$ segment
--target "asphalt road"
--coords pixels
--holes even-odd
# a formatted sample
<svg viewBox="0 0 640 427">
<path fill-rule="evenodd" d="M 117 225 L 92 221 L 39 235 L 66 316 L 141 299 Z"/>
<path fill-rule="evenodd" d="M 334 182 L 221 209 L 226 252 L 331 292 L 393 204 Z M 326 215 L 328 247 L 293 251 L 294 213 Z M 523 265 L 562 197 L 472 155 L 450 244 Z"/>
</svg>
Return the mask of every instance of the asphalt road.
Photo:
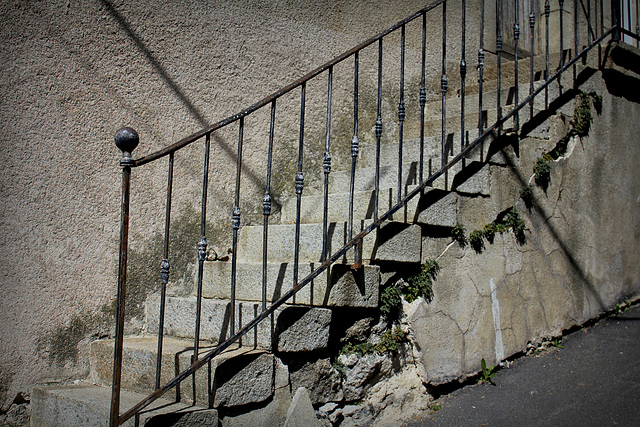
<svg viewBox="0 0 640 427">
<path fill-rule="evenodd" d="M 561 344 L 564 348 L 552 348 L 537 356 L 524 357 L 514 361 L 509 368 L 502 368 L 493 379 L 495 385 L 481 384 L 465 387 L 439 399 L 440 409 L 427 418 L 407 425 L 414 427 L 421 426 L 640 426 L 640 306 L 636 305 L 623 313 L 601 320 L 593 326 L 573 332 L 562 339 Z"/>
</svg>

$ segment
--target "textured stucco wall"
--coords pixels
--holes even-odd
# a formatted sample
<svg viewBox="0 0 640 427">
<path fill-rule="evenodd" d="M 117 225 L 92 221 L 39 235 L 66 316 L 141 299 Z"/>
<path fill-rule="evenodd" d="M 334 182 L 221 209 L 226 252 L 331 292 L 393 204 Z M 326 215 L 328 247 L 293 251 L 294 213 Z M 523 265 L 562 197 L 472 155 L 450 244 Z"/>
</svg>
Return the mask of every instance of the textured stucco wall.
<svg viewBox="0 0 640 427">
<path fill-rule="evenodd" d="M 598 114 L 592 108 L 593 122 L 588 137 L 572 137 L 566 155 L 551 163 L 551 181 L 546 191 L 535 186 L 532 172 L 535 161 L 545 152 L 550 151 L 565 133 L 571 117 L 567 117 L 564 126 L 555 124 L 555 134 L 548 141 L 527 137 L 520 142 L 519 158 L 514 158 L 514 167 L 493 166 L 491 172 L 492 198 L 468 199 L 458 212 L 458 217 L 469 233 L 496 219 L 496 214 L 515 204 L 526 224 L 525 243 L 518 243 L 512 232 L 499 235 L 478 254 L 469 244 L 463 249 L 456 242 L 442 253 L 432 253 L 425 256 L 438 256 L 441 270 L 435 283 L 433 303 L 416 302 L 406 307 L 421 354 L 427 380 L 436 384 L 458 379 L 479 371 L 482 357 L 490 366 L 527 349 L 528 344 L 560 336 L 562 332 L 612 309 L 616 303 L 637 299 L 640 295 L 639 260 L 640 254 L 640 176 L 638 172 L 640 99 L 637 90 L 624 90 L 625 85 L 637 85 L 637 79 L 620 83 L 620 74 L 613 74 L 604 81 L 601 73 L 587 68 L 580 77 L 594 75 L 579 86 L 579 90 L 588 93 L 594 92 L 603 96 L 602 113 Z M 534 184 L 534 206 L 529 210 L 520 198 L 519 190 L 528 184 Z"/>
<path fill-rule="evenodd" d="M 0 140 L 2 144 L 0 179 L 0 290 L 0 401 L 9 403 L 18 391 L 28 391 L 32 385 L 50 378 L 72 378 L 86 372 L 87 337 L 109 333 L 102 323 L 115 294 L 119 220 L 120 154 L 113 144 L 113 135 L 121 125 L 133 126 L 142 138 L 136 157 L 158 149 L 247 106 L 377 32 L 421 8 L 422 2 L 369 1 L 183 2 L 164 1 L 50 0 L 46 1 L 6 1 L 1 3 L 0 50 Z M 159 263 L 143 257 L 153 235 L 145 230 L 163 220 L 166 161 L 141 171 L 134 170 L 132 186 L 132 249 L 143 262 Z M 236 136 L 216 135 L 213 146 L 210 218 L 228 217 Z M 185 199 L 198 207 L 202 165 L 201 145 L 176 157 L 174 218 L 194 214 L 185 207 Z M 247 142 L 246 164 L 255 176 L 245 181 L 257 188 L 263 184 L 262 160 L 266 129 L 264 123 L 256 131 L 254 146 Z"/>
</svg>

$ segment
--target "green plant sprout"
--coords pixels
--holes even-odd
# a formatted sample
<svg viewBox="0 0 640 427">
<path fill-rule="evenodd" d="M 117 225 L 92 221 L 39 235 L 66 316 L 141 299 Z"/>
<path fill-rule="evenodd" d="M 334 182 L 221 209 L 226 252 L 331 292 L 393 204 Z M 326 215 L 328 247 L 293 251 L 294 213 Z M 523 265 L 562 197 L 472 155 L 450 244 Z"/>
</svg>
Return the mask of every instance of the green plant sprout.
<svg viewBox="0 0 640 427">
<path fill-rule="evenodd" d="M 497 366 L 492 366 L 487 368 L 486 362 L 483 357 L 481 360 L 481 369 L 482 369 L 480 378 L 478 382 L 480 384 L 487 384 L 496 385 L 492 380 L 495 375 L 496 375 L 497 371 Z"/>
</svg>

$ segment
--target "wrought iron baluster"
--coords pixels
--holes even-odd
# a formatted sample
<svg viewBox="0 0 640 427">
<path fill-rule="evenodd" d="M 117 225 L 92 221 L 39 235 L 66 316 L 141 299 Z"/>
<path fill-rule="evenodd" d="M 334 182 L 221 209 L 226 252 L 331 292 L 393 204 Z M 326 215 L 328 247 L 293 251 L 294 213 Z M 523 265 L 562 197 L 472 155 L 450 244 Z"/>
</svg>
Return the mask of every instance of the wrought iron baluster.
<svg viewBox="0 0 640 427">
<path fill-rule="evenodd" d="M 627 0 L 626 4 L 627 4 L 628 31 L 632 32 L 632 22 L 631 0 Z"/>
<path fill-rule="evenodd" d="M 331 134 L 332 93 L 333 67 L 331 66 L 328 71 L 327 121 L 326 122 L 326 138 L 324 158 L 323 162 L 324 180 L 324 192 L 323 215 L 323 234 L 322 257 L 321 261 L 325 261 L 328 256 L 329 245 L 328 238 L 328 206 L 329 184 L 329 175 L 331 171 L 331 154 L 330 150 Z"/>
<path fill-rule="evenodd" d="M 596 38 L 591 36 L 593 36 L 593 32 L 591 22 L 591 11 L 590 0 L 587 0 L 587 26 L 588 30 L 587 35 L 587 42 L 589 43 Z"/>
<path fill-rule="evenodd" d="M 478 135 L 481 135 L 483 130 L 483 120 L 482 116 L 483 112 L 483 83 L 484 61 L 485 56 L 484 51 L 484 23 L 485 13 L 484 0 L 481 1 L 480 34 L 478 56 L 478 66 L 477 64 L 478 78 L 479 91 L 478 98 Z"/>
<path fill-rule="evenodd" d="M 533 3 L 532 2 L 529 18 L 530 40 L 530 50 L 531 48 L 530 57 L 530 88 L 529 95 L 532 95 L 534 88 L 534 52 L 535 44 L 534 40 L 535 16 L 535 12 Z M 530 118 L 533 118 L 534 110 L 534 103 L 532 99 L 530 103 Z"/>
<path fill-rule="evenodd" d="M 574 52 L 572 56 L 573 57 L 575 57 L 578 53 L 579 40 L 578 33 L 578 1 L 574 0 L 574 11 L 573 9 L 574 17 Z M 574 69 L 574 75 L 575 73 L 575 67 Z"/>
<path fill-rule="evenodd" d="M 275 121 L 276 100 L 274 99 L 271 104 L 270 123 L 268 146 L 267 171 L 267 176 L 265 192 L 263 199 L 263 254 L 262 277 L 262 296 L 261 301 L 263 312 L 266 308 L 267 294 L 267 271 L 268 249 L 268 223 L 271 212 L 272 205 L 271 190 L 272 159 L 273 155 L 273 148 Z"/>
<path fill-rule="evenodd" d="M 123 170 L 122 179 L 121 208 L 120 239 L 116 312 L 116 322 L 114 346 L 114 359 L 112 379 L 112 392 L 109 424 L 111 427 L 120 425 L 120 393 L 123 356 L 123 346 L 125 315 L 126 285 L 128 248 L 130 189 L 131 168 L 133 164 L 131 153 L 137 146 L 139 142 L 139 136 L 134 129 L 125 127 L 117 131 L 114 138 L 116 146 L 122 151 L 123 156 L 119 163 Z"/>
<path fill-rule="evenodd" d="M 513 28 L 514 41 L 515 45 L 514 76 L 515 96 L 514 97 L 515 105 L 519 105 L 519 94 L 518 65 L 518 54 L 520 30 L 519 23 L 519 1 L 515 1 L 515 20 Z M 519 112 L 516 112 L 514 117 L 515 125 L 515 130 L 518 131 L 519 129 Z"/>
<path fill-rule="evenodd" d="M 198 270 L 197 281 L 196 319 L 194 338 L 194 352 L 192 358 L 192 362 L 198 359 L 199 352 L 201 321 L 202 291 L 203 271 L 208 243 L 206 237 L 206 212 L 207 202 L 208 180 L 209 167 L 210 145 L 210 132 L 205 135 L 205 149 L 203 179 L 201 210 L 201 219 L 200 228 L 201 236 L 197 245 Z M 194 375 L 192 379 L 193 391 L 193 403 L 196 404 L 196 380 Z M 231 317 L 233 318 L 233 312 Z"/>
<path fill-rule="evenodd" d="M 244 127 L 244 116 L 239 121 L 238 139 L 236 165 L 236 179 L 234 197 L 234 207 L 232 213 L 232 260 L 231 283 L 231 313 L 235 314 L 236 310 L 236 291 L 237 269 L 237 264 L 238 232 L 240 227 L 241 215 L 241 210 L 239 205 L 240 201 L 240 190 L 242 167 L 243 141 Z M 231 334 L 234 334 L 235 322 L 231 322 Z"/>
<path fill-rule="evenodd" d="M 611 0 L 611 8 L 612 28 L 614 28 L 612 35 L 612 41 L 621 41 L 621 14 L 622 10 L 621 9 L 620 0 Z"/>
<path fill-rule="evenodd" d="M 378 220 L 379 198 L 380 176 L 380 150 L 382 130 L 382 126 L 383 126 L 381 114 L 382 102 L 382 65 L 383 41 L 381 37 L 378 44 L 378 81 L 377 86 L 378 90 L 377 99 L 377 117 L 375 125 L 376 145 L 375 183 L 374 214 L 374 221 Z"/>
<path fill-rule="evenodd" d="M 600 0 L 600 30 L 601 28 L 600 36 L 602 36 L 603 35 L 605 31 L 604 26 L 604 0 Z"/>
<path fill-rule="evenodd" d="M 168 282 L 170 270 L 169 253 L 169 238 L 172 192 L 174 153 L 169 154 L 167 193 L 165 216 L 165 230 L 164 235 L 163 258 L 161 262 L 160 281 L 161 286 L 160 307 L 158 330 L 158 336 L 157 357 L 156 370 L 155 389 L 160 388 L 163 340 L 166 294 L 166 290 Z"/>
<path fill-rule="evenodd" d="M 445 134 L 446 130 L 446 94 L 448 86 L 448 82 L 446 74 L 446 2 L 442 4 L 443 11 L 442 12 L 442 65 L 441 88 L 442 95 L 441 100 L 442 107 L 441 112 L 442 125 L 441 138 L 441 167 L 444 168 L 447 162 L 446 155 L 446 138 Z"/>
<path fill-rule="evenodd" d="M 549 77 L 549 27 L 550 9 L 550 5 L 549 0 L 546 0 L 544 9 L 545 17 L 545 46 L 546 44 L 545 51 L 545 77 L 544 75 L 545 82 Z M 548 88 L 549 87 L 545 86 L 545 108 L 549 107 L 548 106 Z"/>
<path fill-rule="evenodd" d="M 564 65 L 564 39 L 563 35 L 564 31 L 564 27 L 563 23 L 564 17 L 564 0 L 559 0 L 559 4 L 560 12 L 559 16 L 560 36 L 560 56 L 561 54 L 560 61 L 560 67 L 561 69 Z"/>
<path fill-rule="evenodd" d="M 639 0 L 636 0 L 635 5 L 635 9 L 636 15 L 635 13 L 636 23 L 636 27 L 635 29 L 636 35 L 640 35 L 640 31 L 639 14 L 640 16 L 639 9 L 640 4 Z M 636 38 L 636 46 L 640 48 L 640 40 Z"/>
<path fill-rule="evenodd" d="M 460 66 L 461 88 L 461 99 L 460 103 L 461 113 L 461 133 L 460 137 L 461 147 L 461 151 L 465 149 L 466 144 L 465 131 L 465 108 L 466 74 L 467 70 L 465 54 L 466 45 L 466 1 L 462 0 L 461 33 L 461 57 Z"/>
<path fill-rule="evenodd" d="M 398 162 L 397 193 L 398 204 L 402 198 L 402 172 L 403 150 L 403 129 L 405 117 L 404 88 L 405 58 L 405 25 L 402 25 L 401 30 L 401 50 L 400 73 L 400 95 L 398 107 L 399 131 Z"/>
<path fill-rule="evenodd" d="M 419 165 L 419 182 L 421 183 L 424 178 L 424 148 L 425 130 L 424 126 L 425 116 L 426 94 L 425 80 L 426 74 L 426 13 L 422 13 L 422 45 L 421 68 L 421 79 L 419 96 L 420 110 L 420 142 Z"/>
<path fill-rule="evenodd" d="M 294 258 L 293 281 L 293 287 L 298 283 L 299 263 L 300 239 L 301 215 L 301 199 L 304 187 L 303 160 L 304 133 L 305 119 L 306 93 L 306 83 L 303 83 L 301 87 L 301 99 L 299 139 L 298 160 L 298 166 L 295 181 L 296 205 L 296 217 Z"/>
<path fill-rule="evenodd" d="M 497 117 L 499 121 L 502 117 L 501 96 L 501 63 L 503 42 L 502 35 L 502 0 L 498 0 L 496 11 L 496 23 L 497 21 L 496 30 L 496 43 L 497 65 L 497 88 L 496 101 Z M 501 128 L 501 124 L 498 130 L 499 135 Z"/>
<path fill-rule="evenodd" d="M 358 102 L 359 58 L 359 52 L 356 52 L 354 56 L 354 85 L 353 100 L 354 114 L 353 135 L 351 143 L 351 170 L 349 194 L 349 212 L 348 235 L 348 239 L 351 240 L 353 236 L 354 199 L 355 173 L 359 151 L 358 128 Z M 360 263 L 358 248 L 356 246 L 354 265 L 359 265 Z"/>
</svg>

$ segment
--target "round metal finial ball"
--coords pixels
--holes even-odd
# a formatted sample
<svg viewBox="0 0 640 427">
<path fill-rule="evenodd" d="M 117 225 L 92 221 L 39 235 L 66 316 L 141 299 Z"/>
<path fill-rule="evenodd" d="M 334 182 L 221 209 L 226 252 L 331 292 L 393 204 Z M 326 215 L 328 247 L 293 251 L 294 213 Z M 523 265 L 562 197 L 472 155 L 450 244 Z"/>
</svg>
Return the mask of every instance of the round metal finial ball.
<svg viewBox="0 0 640 427">
<path fill-rule="evenodd" d="M 133 128 L 127 127 L 123 127 L 117 131 L 114 138 L 116 146 L 122 151 L 127 153 L 131 153 L 135 149 L 139 143 L 139 137 L 137 133 Z"/>
</svg>

